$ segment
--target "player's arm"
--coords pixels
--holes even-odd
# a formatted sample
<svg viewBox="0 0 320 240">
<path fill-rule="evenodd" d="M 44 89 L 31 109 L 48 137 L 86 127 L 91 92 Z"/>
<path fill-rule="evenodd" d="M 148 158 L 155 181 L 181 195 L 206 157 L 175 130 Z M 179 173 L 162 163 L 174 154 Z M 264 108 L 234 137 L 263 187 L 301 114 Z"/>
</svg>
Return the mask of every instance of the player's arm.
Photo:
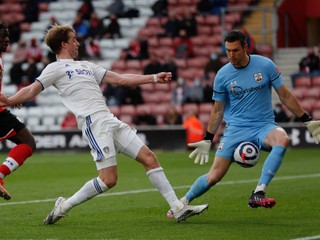
<svg viewBox="0 0 320 240">
<path fill-rule="evenodd" d="M 224 108 L 225 104 L 224 102 L 216 101 L 213 106 L 210 116 L 208 124 L 206 133 L 202 141 L 188 144 L 189 147 L 194 147 L 196 148 L 189 156 L 191 159 L 195 157 L 195 159 L 194 163 L 200 163 L 200 166 L 201 165 L 208 162 L 209 158 L 209 154 L 213 138 L 220 125 L 223 118 Z"/>
<path fill-rule="evenodd" d="M 107 71 L 102 81 L 104 83 L 108 83 L 116 85 L 129 86 L 139 85 L 143 84 L 154 83 L 167 83 L 171 81 L 172 77 L 172 73 L 170 72 L 162 72 L 155 74 L 148 75 L 130 74 L 119 74 L 115 72 L 111 71 Z"/>
<path fill-rule="evenodd" d="M 5 98 L 2 94 L 0 101 L 0 106 L 18 106 L 29 100 L 30 100 L 40 93 L 43 89 L 43 87 L 41 83 L 37 81 L 35 81 L 35 82 L 28 86 L 21 89 L 16 93 L 12 96 L 8 98 Z"/>
<path fill-rule="evenodd" d="M 303 109 L 294 95 L 283 85 L 280 88 L 276 89 L 276 91 L 278 95 L 280 100 L 295 116 L 300 117 L 305 113 L 304 109 Z"/>
<path fill-rule="evenodd" d="M 302 107 L 296 98 L 285 86 L 281 86 L 280 88 L 276 89 L 276 91 L 279 96 L 281 102 L 296 116 L 304 123 L 310 132 L 313 137 L 316 144 L 320 143 L 320 120 L 313 120 L 312 117 L 307 114 Z"/>
<path fill-rule="evenodd" d="M 207 132 L 214 134 L 215 134 L 219 127 L 222 121 L 224 112 L 225 102 L 216 101 L 213 105 L 213 107 L 210 116 L 207 128 Z M 213 139 L 212 137 L 211 141 Z"/>
</svg>

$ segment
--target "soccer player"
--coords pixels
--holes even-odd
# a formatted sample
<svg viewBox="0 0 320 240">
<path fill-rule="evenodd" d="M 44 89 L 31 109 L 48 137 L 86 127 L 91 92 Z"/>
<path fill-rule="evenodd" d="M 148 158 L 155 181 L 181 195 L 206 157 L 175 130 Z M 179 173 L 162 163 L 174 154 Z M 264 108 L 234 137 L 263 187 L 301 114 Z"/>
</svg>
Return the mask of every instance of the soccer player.
<svg viewBox="0 0 320 240">
<path fill-rule="evenodd" d="M 26 128 L 24 124 L 17 119 L 17 117 L 4 107 L 0 107 L 0 141 L 7 139 L 11 141 L 16 144 L 9 152 L 8 156 L 5 160 L 0 166 L 0 197 L 6 200 L 10 200 L 12 198 L 8 192 L 4 187 L 3 179 L 10 174 L 15 170 L 21 166 L 26 159 L 32 155 L 36 148 L 35 140 L 30 131 Z M 1 93 L 3 74 L 4 68 L 3 66 L 2 55 L 6 50 L 9 44 L 9 32 L 7 26 L 3 23 L 0 22 L 0 91 Z"/>
<path fill-rule="evenodd" d="M 246 37 L 241 31 L 232 31 L 226 34 L 224 42 L 229 62 L 220 69 L 216 76 L 213 88 L 213 99 L 215 102 L 212 109 L 206 133 L 203 140 L 188 145 L 196 148 L 189 156 L 191 158 L 195 158 L 195 163 L 203 164 L 208 162 L 212 140 L 223 118 L 226 123 L 226 129 L 215 154 L 214 161 L 208 173 L 201 176 L 195 181 L 189 190 L 181 200 L 186 204 L 199 197 L 220 181 L 224 177 L 233 161 L 233 153 L 235 149 L 241 142 L 248 141 L 255 143 L 261 149 L 270 152 L 264 163 L 259 181 L 249 200 L 249 206 L 253 208 L 262 207 L 271 208 L 276 204 L 276 200 L 265 196 L 267 187 L 279 169 L 289 143 L 289 138 L 285 130 L 275 123 L 271 96 L 273 87 L 274 88 L 283 104 L 306 125 L 314 139 L 315 143 L 319 144 L 320 138 L 320 121 L 313 120 L 302 108 L 296 99 L 286 87 L 277 66 L 269 59 L 258 55 L 247 55 L 247 48 Z M 172 216 L 168 211 L 168 217 Z"/>
<path fill-rule="evenodd" d="M 171 185 L 167 179 L 155 155 L 138 137 L 135 129 L 119 120 L 109 111 L 99 85 L 101 83 L 132 86 L 141 84 L 160 83 L 168 83 L 171 79 L 171 72 L 162 72 L 153 75 L 119 74 L 105 69 L 93 63 L 86 61 L 75 61 L 78 55 L 79 44 L 74 29 L 68 25 L 55 25 L 46 33 L 45 42 L 56 56 L 57 61 L 50 64 L 45 68 L 33 84 L 21 89 L 14 95 L 7 99 L 4 95 L 0 95 L 0 106 L 20 104 L 32 98 L 51 85 L 58 89 L 61 98 L 66 107 L 75 114 L 79 127 L 82 131 L 83 138 L 89 145 L 99 176 L 85 183 L 82 188 L 69 198 L 60 197 L 56 200 L 54 208 L 44 220 L 44 224 L 53 224 L 63 217 L 74 207 L 114 187 L 117 182 L 117 161 L 116 156 L 118 152 L 125 154 L 143 165 L 150 181 L 159 191 L 173 210 L 175 219 L 179 222 L 202 212 L 208 208 L 207 204 L 195 206 L 184 205 L 177 197 Z"/>
</svg>

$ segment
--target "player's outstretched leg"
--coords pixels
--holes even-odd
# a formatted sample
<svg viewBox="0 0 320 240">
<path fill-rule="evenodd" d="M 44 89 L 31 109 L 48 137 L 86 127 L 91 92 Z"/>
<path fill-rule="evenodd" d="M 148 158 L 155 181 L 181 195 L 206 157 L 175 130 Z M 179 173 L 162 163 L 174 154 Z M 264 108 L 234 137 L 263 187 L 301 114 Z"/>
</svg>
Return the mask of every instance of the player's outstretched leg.
<svg viewBox="0 0 320 240">
<path fill-rule="evenodd" d="M 61 206 L 66 200 L 65 198 L 61 197 L 59 197 L 56 201 L 53 209 L 48 215 L 44 221 L 44 224 L 48 225 L 49 224 L 53 224 L 55 223 L 62 218 L 64 218 L 66 214 L 67 213 L 63 211 Z"/>
<path fill-rule="evenodd" d="M 265 196 L 265 192 L 261 191 L 254 193 L 253 191 L 251 197 L 249 200 L 249 201 L 248 205 L 253 208 L 262 207 L 268 208 L 272 208 L 276 203 L 275 199 L 271 198 L 266 198 Z"/>
<path fill-rule="evenodd" d="M 8 192 L 4 187 L 4 184 L 1 178 L 0 180 L 0 197 L 4 198 L 6 200 L 10 200 L 11 198 L 10 194 Z"/>
</svg>

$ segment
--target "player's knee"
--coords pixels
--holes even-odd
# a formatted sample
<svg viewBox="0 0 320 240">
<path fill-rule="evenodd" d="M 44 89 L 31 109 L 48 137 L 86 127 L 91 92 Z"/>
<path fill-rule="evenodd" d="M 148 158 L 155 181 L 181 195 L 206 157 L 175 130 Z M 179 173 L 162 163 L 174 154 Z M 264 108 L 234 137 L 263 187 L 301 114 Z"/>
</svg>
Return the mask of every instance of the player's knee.
<svg viewBox="0 0 320 240">
<path fill-rule="evenodd" d="M 288 135 L 284 134 L 286 135 L 284 135 L 278 139 L 278 145 L 286 147 L 288 147 L 290 143 L 290 137 L 289 139 Z"/>
<path fill-rule="evenodd" d="M 146 162 L 145 161 L 145 165 L 146 169 L 154 169 L 160 167 L 160 165 L 154 153 L 152 153 L 148 158 Z"/>
<path fill-rule="evenodd" d="M 155 154 L 149 149 L 146 149 L 138 156 L 137 160 L 144 165 L 145 168 L 148 172 L 148 170 L 160 167 L 160 165 Z"/>
</svg>

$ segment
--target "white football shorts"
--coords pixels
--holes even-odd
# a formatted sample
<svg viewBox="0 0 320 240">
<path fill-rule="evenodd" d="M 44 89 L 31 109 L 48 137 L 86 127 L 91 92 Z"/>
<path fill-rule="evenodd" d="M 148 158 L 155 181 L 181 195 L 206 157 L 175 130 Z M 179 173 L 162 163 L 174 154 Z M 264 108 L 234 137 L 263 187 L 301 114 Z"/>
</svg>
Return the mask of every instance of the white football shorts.
<svg viewBox="0 0 320 240">
<path fill-rule="evenodd" d="M 138 153 L 144 144 L 138 136 L 136 132 L 138 131 L 134 128 L 116 118 L 112 113 L 108 112 L 97 112 L 79 121 L 79 125 L 82 130 L 82 136 L 84 141 L 88 143 L 91 149 L 91 154 L 96 164 L 98 170 L 108 167 L 117 165 L 116 157 L 117 153 L 122 153 L 134 159 L 137 157 Z"/>
</svg>

